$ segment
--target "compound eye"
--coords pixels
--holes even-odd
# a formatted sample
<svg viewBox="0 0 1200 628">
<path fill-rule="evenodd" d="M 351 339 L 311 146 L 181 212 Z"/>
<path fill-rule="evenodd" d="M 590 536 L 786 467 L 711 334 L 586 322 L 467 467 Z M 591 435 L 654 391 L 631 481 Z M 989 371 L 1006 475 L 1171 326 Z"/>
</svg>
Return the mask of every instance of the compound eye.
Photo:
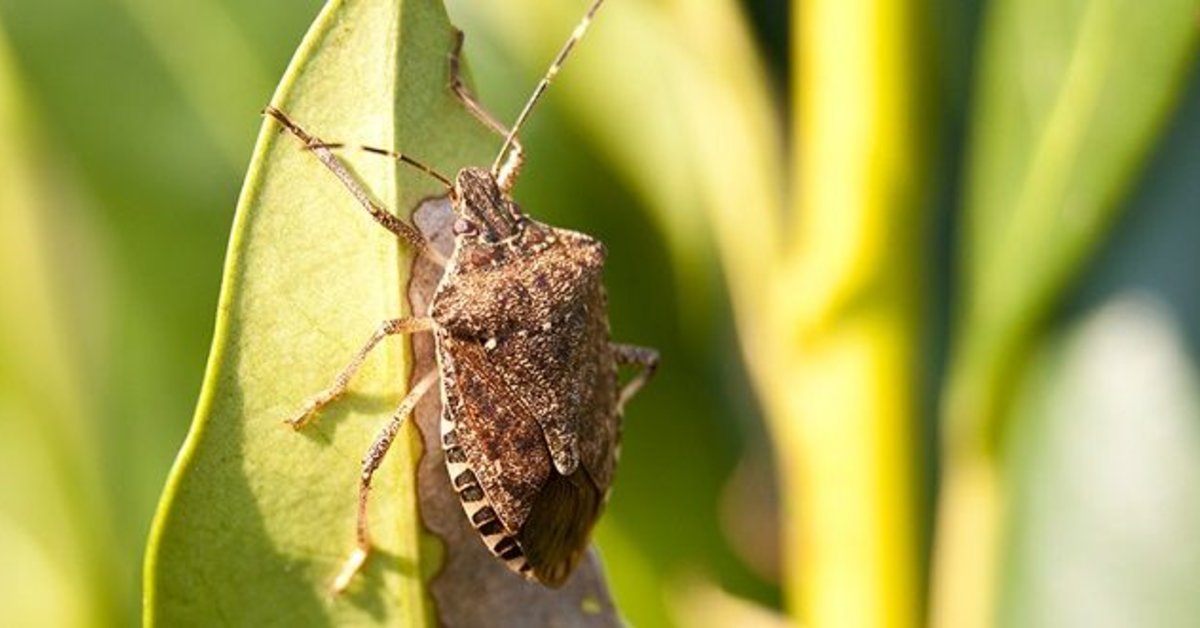
<svg viewBox="0 0 1200 628">
<path fill-rule="evenodd" d="M 473 235 L 477 233 L 477 228 L 475 224 L 465 218 L 459 218 L 454 222 L 453 229 L 454 235 Z"/>
</svg>

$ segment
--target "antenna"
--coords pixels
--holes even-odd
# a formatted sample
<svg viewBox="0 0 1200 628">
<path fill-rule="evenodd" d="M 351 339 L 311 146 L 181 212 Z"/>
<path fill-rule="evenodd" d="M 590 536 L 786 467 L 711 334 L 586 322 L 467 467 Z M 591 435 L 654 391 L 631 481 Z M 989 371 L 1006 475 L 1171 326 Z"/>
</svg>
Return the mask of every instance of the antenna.
<svg viewBox="0 0 1200 628">
<path fill-rule="evenodd" d="M 348 186 L 352 186 L 348 181 L 345 166 L 328 151 L 346 148 L 346 144 L 339 142 L 325 142 L 308 133 L 282 111 L 274 106 L 268 105 L 263 112 L 276 120 L 303 143 L 307 149 L 317 154 L 319 160 L 323 163 Z M 448 188 L 453 189 L 452 181 L 427 165 L 399 152 L 364 145 L 358 147 L 363 151 L 374 154 L 389 157 L 411 166 L 436 179 Z M 358 191 L 351 187 L 351 192 L 358 196 Z"/>
<path fill-rule="evenodd" d="M 583 37 L 595 14 L 604 0 L 595 0 L 581 20 L 570 37 L 564 44 L 544 76 L 539 82 L 508 134 L 491 168 L 493 175 L 497 174 L 517 135 L 532 110 L 560 69 L 563 63 L 577 42 Z"/>
</svg>

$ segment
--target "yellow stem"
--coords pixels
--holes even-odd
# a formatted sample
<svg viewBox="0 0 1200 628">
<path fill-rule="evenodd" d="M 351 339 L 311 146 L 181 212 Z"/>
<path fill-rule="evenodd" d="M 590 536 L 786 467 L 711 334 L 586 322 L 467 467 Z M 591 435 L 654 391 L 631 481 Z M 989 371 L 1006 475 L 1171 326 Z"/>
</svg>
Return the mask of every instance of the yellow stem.
<svg viewBox="0 0 1200 628">
<path fill-rule="evenodd" d="M 791 256 L 774 292 L 772 332 L 787 349 L 766 385 L 785 470 L 785 489 L 791 525 L 788 534 L 789 595 L 804 625 L 818 627 L 905 627 L 920 624 L 921 570 L 916 492 L 919 322 L 922 306 L 923 217 L 919 212 L 923 162 L 916 111 L 912 6 L 900 0 L 808 0 L 795 7 L 796 58 L 795 217 Z"/>
</svg>

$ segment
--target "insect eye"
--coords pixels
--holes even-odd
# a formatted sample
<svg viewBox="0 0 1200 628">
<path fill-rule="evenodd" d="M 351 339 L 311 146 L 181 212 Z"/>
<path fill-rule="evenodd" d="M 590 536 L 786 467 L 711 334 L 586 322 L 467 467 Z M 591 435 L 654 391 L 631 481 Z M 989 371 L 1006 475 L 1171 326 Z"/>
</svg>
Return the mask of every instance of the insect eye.
<svg viewBox="0 0 1200 628">
<path fill-rule="evenodd" d="M 477 233 L 476 225 L 470 221 L 464 218 L 458 218 L 453 225 L 453 231 L 455 235 L 473 235 Z"/>
</svg>

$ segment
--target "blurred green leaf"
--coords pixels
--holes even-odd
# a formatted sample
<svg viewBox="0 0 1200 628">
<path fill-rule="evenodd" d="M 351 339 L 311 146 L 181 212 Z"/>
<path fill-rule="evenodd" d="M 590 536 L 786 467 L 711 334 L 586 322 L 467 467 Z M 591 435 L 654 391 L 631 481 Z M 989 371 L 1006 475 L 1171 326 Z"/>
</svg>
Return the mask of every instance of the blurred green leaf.
<svg viewBox="0 0 1200 628">
<path fill-rule="evenodd" d="M 77 367 L 88 330 L 65 304 L 77 302 L 67 286 L 83 277 L 94 279 L 94 270 L 77 268 L 78 248 L 90 244 L 80 231 L 79 208 L 65 191 L 71 184 L 42 149 L 34 113 L 29 109 L 3 32 L 0 28 L 0 134 L 7 139 L 0 146 L 0 308 L 0 555 L 5 556 L 5 567 L 0 574 L 0 604 L 6 625 L 98 626 L 118 622 L 120 581 L 114 581 L 115 557 L 109 550 L 112 540 L 99 478 L 93 410 L 87 406 Z"/>
<path fill-rule="evenodd" d="M 1001 418 L 1003 394 L 1037 327 L 1099 243 L 1165 122 L 1194 58 L 1200 32 L 1195 22 L 1200 3 L 1195 0 L 1163 0 L 1159 2 L 1123 2 L 1108 0 L 1053 4 L 1036 0 L 1008 0 L 993 4 L 987 21 L 973 131 L 962 276 L 964 316 L 949 402 L 952 436 L 969 440 L 985 439 Z"/>
<path fill-rule="evenodd" d="M 1160 132 L 1192 64 L 1200 36 L 1195 21 L 1200 5 L 1196 0 L 1047 2 L 1036 0 L 1005 0 L 989 5 L 977 83 L 961 254 L 959 325 L 943 403 L 946 443 L 934 609 L 937 625 L 970 626 L 990 624 L 1008 491 L 1003 485 L 994 456 L 997 439 L 1003 432 L 1016 384 L 1048 317 L 1099 245 Z"/>
<path fill-rule="evenodd" d="M 240 167 L 245 157 L 245 137 L 241 126 L 225 123 L 243 116 L 239 94 L 262 93 L 269 89 L 270 79 L 257 51 L 247 39 L 232 13 L 220 2 L 212 0 L 183 3 L 165 3 L 152 0 L 123 0 L 124 6 L 206 128 L 207 134 L 218 144 L 225 158 L 235 167 Z"/>
<path fill-rule="evenodd" d="M 406 361 L 403 340 L 393 340 L 374 352 L 344 400 L 325 410 L 317 423 L 298 435 L 280 423 L 332 377 L 383 319 L 400 316 L 409 251 L 372 222 L 333 177 L 291 137 L 278 135 L 276 124 L 263 127 L 239 205 L 229 249 L 212 353 L 193 428 L 168 483 L 153 530 L 146 565 L 146 619 L 156 625 L 372 623 L 424 625 L 431 616 L 422 581 L 436 565 L 421 543 L 412 472 L 419 447 L 410 427 L 404 431 L 376 478 L 372 533 L 378 550 L 350 592 L 336 599 L 328 595 L 330 579 L 353 546 L 358 460 L 402 395 Z M 446 90 L 446 55 L 453 43 L 449 23 L 439 0 L 333 0 L 326 6 L 299 49 L 273 102 L 312 132 L 330 140 L 400 149 L 447 173 L 465 163 L 485 163 L 497 143 Z M 417 172 L 376 156 L 347 154 L 352 166 L 383 203 L 406 216 L 423 197 L 439 193 L 438 184 Z"/>
<path fill-rule="evenodd" d="M 1005 478 L 1012 482 L 1009 527 L 1004 543 L 998 609 L 1001 625 L 1084 626 L 1119 625 L 1190 626 L 1200 611 L 1200 553 L 1194 539 L 1200 505 L 1197 468 L 1200 463 L 1200 381 L 1197 367 L 1200 350 L 1200 306 L 1195 270 L 1200 267 L 1200 251 L 1194 240 L 1200 229 L 1200 181 L 1195 174 L 1200 158 L 1200 74 L 1193 72 L 1187 92 L 1133 197 L 1118 230 L 1089 267 L 1019 383 L 1017 401 L 1001 448 Z"/>
<path fill-rule="evenodd" d="M 61 309 L 77 316 L 87 331 L 72 365 L 81 372 L 86 405 L 96 425 L 88 447 L 99 460 L 108 516 L 95 524 L 113 531 L 112 551 L 120 557 L 117 574 L 108 578 L 121 592 L 122 617 L 137 613 L 141 605 L 140 568 L 150 523 L 165 478 L 185 434 L 203 373 L 219 286 L 221 262 L 238 187 L 245 172 L 259 121 L 255 113 L 269 97 L 272 84 L 264 82 L 255 93 L 220 93 L 236 117 L 224 119 L 225 137 L 241 136 L 241 156 L 231 164 L 161 61 L 119 2 L 80 0 L 52 4 L 34 0 L 0 1 L 0 15 L 14 48 L 13 60 L 21 72 L 29 108 L 42 123 L 37 143 L 52 153 L 54 164 L 70 174 L 72 186 L 53 180 L 53 189 L 86 199 L 69 221 L 56 221 L 57 229 L 72 226 L 81 241 L 61 256 L 71 298 Z M 258 48 L 273 44 L 271 73 L 277 78 L 317 7 L 313 0 L 263 0 L 254 7 L 273 6 L 276 25 L 270 38 L 256 32 L 251 38 Z M 162 36 L 178 45 L 221 45 L 227 38 L 217 34 L 172 38 L 170 32 Z M 185 52 L 190 58 L 225 59 L 206 49 Z M 195 30 L 196 21 L 180 20 Z"/>
</svg>

